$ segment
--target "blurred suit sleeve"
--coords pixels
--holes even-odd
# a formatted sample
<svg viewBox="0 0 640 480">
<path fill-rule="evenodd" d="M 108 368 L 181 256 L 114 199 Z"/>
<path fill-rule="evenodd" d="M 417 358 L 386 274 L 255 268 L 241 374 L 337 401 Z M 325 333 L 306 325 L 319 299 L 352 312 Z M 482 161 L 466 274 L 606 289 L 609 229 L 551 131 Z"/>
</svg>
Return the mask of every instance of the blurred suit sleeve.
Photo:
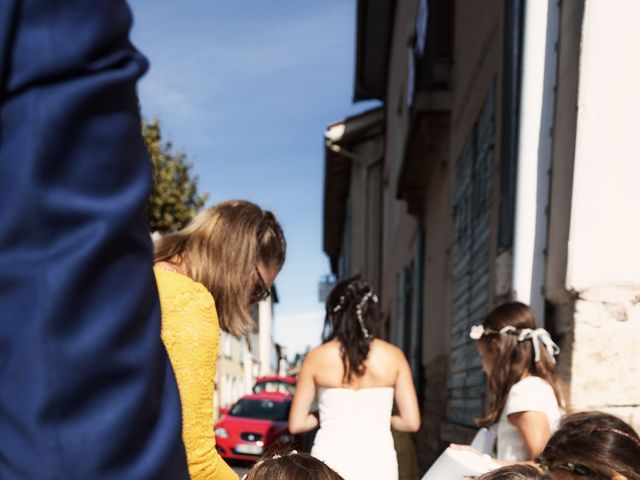
<svg viewBox="0 0 640 480">
<path fill-rule="evenodd" d="M 152 251 L 145 209 L 151 182 L 150 166 L 141 135 L 136 83 L 148 64 L 127 39 L 132 15 L 122 0 L 0 0 L 0 479 L 92 479 L 188 479 L 181 433 L 181 414 L 177 385 L 161 340 L 159 302 L 152 270 Z"/>
</svg>

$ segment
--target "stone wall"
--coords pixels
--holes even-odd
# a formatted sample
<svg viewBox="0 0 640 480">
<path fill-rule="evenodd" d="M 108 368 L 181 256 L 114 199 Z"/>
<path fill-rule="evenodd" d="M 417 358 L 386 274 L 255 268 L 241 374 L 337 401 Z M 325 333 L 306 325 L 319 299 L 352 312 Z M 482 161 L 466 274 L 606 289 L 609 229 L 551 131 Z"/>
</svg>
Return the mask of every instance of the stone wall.
<svg viewBox="0 0 640 480">
<path fill-rule="evenodd" d="M 609 287 L 593 289 L 579 293 L 575 302 L 574 325 L 574 340 L 572 354 L 572 371 L 570 385 L 570 405 L 573 410 L 602 410 L 618 416 L 631 423 L 636 429 L 640 431 L 640 349 L 638 343 L 640 336 L 640 288 Z"/>
</svg>

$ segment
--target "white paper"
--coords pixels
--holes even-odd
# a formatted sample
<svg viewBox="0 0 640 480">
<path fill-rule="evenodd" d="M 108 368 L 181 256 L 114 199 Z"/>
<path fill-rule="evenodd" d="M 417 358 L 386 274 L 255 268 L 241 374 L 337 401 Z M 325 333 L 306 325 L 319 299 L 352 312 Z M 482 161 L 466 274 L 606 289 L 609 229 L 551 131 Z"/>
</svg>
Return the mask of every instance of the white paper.
<svg viewBox="0 0 640 480">
<path fill-rule="evenodd" d="M 498 468 L 501 466 L 486 456 L 477 454 L 466 450 L 459 450 L 448 447 L 440 456 L 422 478 L 422 480 L 469 480 L 468 476 L 475 476 L 483 474 Z"/>
<path fill-rule="evenodd" d="M 494 446 L 496 439 L 496 434 L 495 430 L 482 427 L 476 434 L 473 440 L 470 445 L 474 448 L 482 453 L 487 454 L 492 454 Z"/>
</svg>

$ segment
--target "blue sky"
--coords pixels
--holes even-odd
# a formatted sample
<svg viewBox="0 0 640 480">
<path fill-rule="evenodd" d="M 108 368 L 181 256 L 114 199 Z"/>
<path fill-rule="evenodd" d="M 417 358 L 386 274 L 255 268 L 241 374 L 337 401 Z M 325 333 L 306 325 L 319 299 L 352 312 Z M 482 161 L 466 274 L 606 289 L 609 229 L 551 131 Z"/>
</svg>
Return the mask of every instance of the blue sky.
<svg viewBox="0 0 640 480">
<path fill-rule="evenodd" d="M 276 282 L 280 298 L 276 311 L 274 337 L 292 353 L 318 343 L 323 320 L 323 305 L 317 302 L 317 285 L 321 275 L 329 272 L 328 262 L 322 248 L 323 131 L 328 124 L 372 107 L 367 103 L 352 104 L 355 33 L 355 1 L 337 0 L 315 2 L 287 0 L 259 1 L 235 0 L 230 2 L 197 0 L 182 2 L 163 0 L 129 0 L 134 15 L 133 42 L 150 60 L 151 68 L 138 86 L 143 115 L 148 118 L 159 117 L 163 130 L 163 136 L 185 152 L 193 163 L 201 191 L 209 193 L 209 204 L 232 198 L 248 199 L 274 212 L 283 226 L 288 242 L 287 262 Z"/>
</svg>

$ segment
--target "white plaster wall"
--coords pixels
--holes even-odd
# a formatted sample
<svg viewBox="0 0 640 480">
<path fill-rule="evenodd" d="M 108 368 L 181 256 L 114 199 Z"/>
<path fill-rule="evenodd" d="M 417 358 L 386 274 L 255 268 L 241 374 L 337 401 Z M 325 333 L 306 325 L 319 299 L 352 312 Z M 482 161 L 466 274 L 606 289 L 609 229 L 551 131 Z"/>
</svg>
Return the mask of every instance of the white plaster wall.
<svg viewBox="0 0 640 480">
<path fill-rule="evenodd" d="M 640 129 L 640 56 L 637 49 L 640 44 L 640 0 L 586 0 L 581 51 L 574 185 L 569 243 L 569 258 L 566 287 L 579 291 L 599 285 L 640 285 Z"/>
<path fill-rule="evenodd" d="M 571 382 L 571 407 L 575 410 L 604 410 L 620 416 L 639 428 L 640 424 L 640 351 L 637 344 L 640 333 L 640 159 L 640 133 L 638 129 L 640 110 L 640 56 L 637 49 L 640 44 L 640 0 L 586 0 L 580 57 L 576 145 L 566 287 L 576 294 L 574 321 Z"/>
<path fill-rule="evenodd" d="M 268 299 L 261 301 L 258 306 L 259 330 L 259 363 L 260 361 L 259 372 L 260 377 L 271 373 L 271 356 L 273 348 L 272 329 L 272 305 L 269 297 Z"/>
</svg>

